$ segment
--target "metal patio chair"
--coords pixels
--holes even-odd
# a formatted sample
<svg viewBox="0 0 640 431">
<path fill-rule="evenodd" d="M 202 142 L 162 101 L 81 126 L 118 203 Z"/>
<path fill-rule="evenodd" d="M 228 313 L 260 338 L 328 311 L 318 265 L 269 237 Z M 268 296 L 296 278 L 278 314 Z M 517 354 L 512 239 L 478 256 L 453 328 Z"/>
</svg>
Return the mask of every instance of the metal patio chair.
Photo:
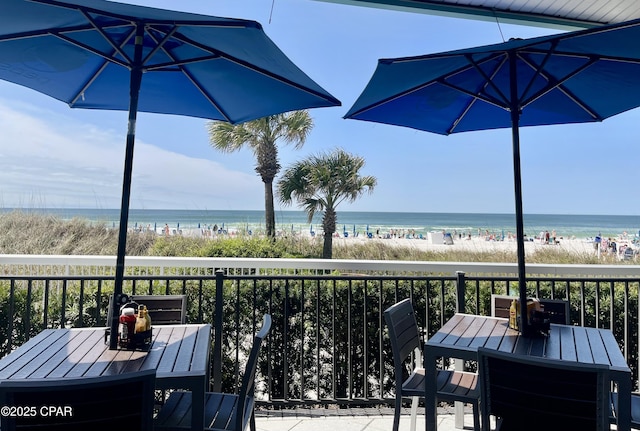
<svg viewBox="0 0 640 431">
<path fill-rule="evenodd" d="M 631 398 L 631 427 L 634 429 L 640 429 L 640 393 L 632 393 Z M 611 408 L 610 423 L 617 423 L 618 400 L 616 392 L 611 392 Z"/>
<path fill-rule="evenodd" d="M 607 366 L 555 360 L 539 357 L 524 356 L 483 348 L 479 348 L 478 352 L 482 413 L 482 431 L 490 431 L 490 416 L 496 417 L 496 429 L 504 430 L 532 431 L 545 430 L 555 431 L 578 430 L 602 430 L 609 429 L 609 384 L 610 380 Z"/>
<path fill-rule="evenodd" d="M 263 319 L 263 323 L 259 332 L 255 335 L 238 394 L 207 392 L 205 396 L 205 430 L 244 431 L 249 424 L 251 430 L 255 431 L 254 400 L 255 377 L 258 357 L 263 340 L 267 335 L 271 326 L 271 316 L 267 313 Z M 191 392 L 185 391 L 173 391 L 158 414 L 154 422 L 154 431 L 182 430 L 191 429 L 191 411 L 192 399 Z"/>
<path fill-rule="evenodd" d="M 424 343 L 419 330 L 411 302 L 408 298 L 397 303 L 385 310 L 384 315 L 388 327 L 394 362 L 396 392 L 393 431 L 398 431 L 402 403 L 404 398 L 412 398 L 411 419 L 411 431 L 416 431 L 416 416 L 419 399 L 425 396 L 425 370 L 420 360 L 418 365 L 412 368 L 407 378 L 404 378 L 408 371 L 406 364 L 411 361 L 412 354 L 418 351 L 421 358 Z M 480 426 L 479 413 L 479 393 L 476 387 L 478 378 L 476 373 L 446 370 L 439 370 L 437 378 L 438 387 L 437 392 L 438 399 L 446 401 L 459 401 L 473 405 L 474 429 L 478 431 Z"/>
<path fill-rule="evenodd" d="M 21 413 L 14 416 L 2 414 L 0 418 L 0 428 L 4 431 L 27 430 L 40 429 L 50 431 L 127 430 L 152 431 L 153 404 L 156 370 L 149 370 L 108 376 L 54 379 L 50 378 L 22 380 L 5 380 L 0 382 L 0 405 L 22 409 Z"/>
</svg>

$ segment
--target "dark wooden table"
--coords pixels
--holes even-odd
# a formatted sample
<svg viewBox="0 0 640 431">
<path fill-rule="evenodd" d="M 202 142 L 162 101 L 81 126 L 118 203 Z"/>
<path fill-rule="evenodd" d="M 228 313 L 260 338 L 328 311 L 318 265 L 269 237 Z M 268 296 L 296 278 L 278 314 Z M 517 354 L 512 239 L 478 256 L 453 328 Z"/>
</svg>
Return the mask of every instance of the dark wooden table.
<svg viewBox="0 0 640 431">
<path fill-rule="evenodd" d="M 41 332 L 14 351 L 0 360 L 0 380 L 15 379 L 70 378 L 103 376 L 152 369 L 156 369 L 156 389 L 187 389 L 193 392 L 192 426 L 194 430 L 202 430 L 204 426 L 204 399 L 209 379 L 209 358 L 211 325 L 204 325 L 175 325 L 153 326 L 153 344 L 145 351 L 109 350 L 108 341 L 105 345 L 105 328 L 48 329 Z"/>
<path fill-rule="evenodd" d="M 425 343 L 424 358 L 427 378 L 425 400 L 426 430 L 433 431 L 437 430 L 436 413 L 436 391 L 435 372 L 438 358 L 443 357 L 477 361 L 477 349 L 483 347 L 518 354 L 591 364 L 604 364 L 609 366 L 612 380 L 617 384 L 619 395 L 619 412 L 617 429 L 621 431 L 630 431 L 631 399 L 631 370 L 627 364 L 618 344 L 610 330 L 564 325 L 551 325 L 549 337 L 523 338 L 519 332 L 508 328 L 508 319 L 464 314 L 456 314 L 432 337 Z"/>
</svg>

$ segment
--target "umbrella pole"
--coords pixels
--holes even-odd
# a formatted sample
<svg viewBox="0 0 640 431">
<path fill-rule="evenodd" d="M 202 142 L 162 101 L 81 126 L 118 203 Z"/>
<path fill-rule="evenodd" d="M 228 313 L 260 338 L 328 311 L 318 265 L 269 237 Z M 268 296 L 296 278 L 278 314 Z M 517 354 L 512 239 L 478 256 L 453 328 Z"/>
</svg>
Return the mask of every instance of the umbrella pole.
<svg viewBox="0 0 640 431">
<path fill-rule="evenodd" d="M 510 55 L 510 74 L 511 110 L 512 134 L 513 156 L 515 201 L 516 223 L 516 231 L 518 275 L 520 310 L 520 330 L 525 337 L 530 335 L 530 329 L 528 325 L 527 306 L 526 276 L 525 265 L 523 209 L 522 200 L 522 189 L 519 132 L 519 126 L 520 112 L 518 104 L 518 98 L 515 55 Z"/>
<path fill-rule="evenodd" d="M 117 349 L 117 334 L 118 330 L 120 299 L 123 292 L 123 284 L 126 248 L 127 231 L 129 210 L 135 137 L 135 128 L 137 116 L 139 93 L 142 76 L 142 71 L 140 67 L 135 65 L 141 64 L 143 35 L 144 27 L 138 24 L 135 42 L 134 65 L 131 70 L 130 85 L 130 99 L 126 145 L 121 206 L 115 278 L 113 298 L 112 320 L 110 324 L 110 331 L 109 348 L 113 350 Z"/>
</svg>

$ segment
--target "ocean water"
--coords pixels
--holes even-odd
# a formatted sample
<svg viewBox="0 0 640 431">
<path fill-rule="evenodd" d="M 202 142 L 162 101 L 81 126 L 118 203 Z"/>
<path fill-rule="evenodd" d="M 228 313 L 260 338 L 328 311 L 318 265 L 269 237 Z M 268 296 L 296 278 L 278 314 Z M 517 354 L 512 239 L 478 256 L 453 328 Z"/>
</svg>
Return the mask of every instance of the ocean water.
<svg viewBox="0 0 640 431">
<path fill-rule="evenodd" d="M 423 235 L 430 231 L 441 231 L 477 235 L 487 231 L 497 235 L 515 233 L 515 214 L 445 213 L 365 212 L 338 212 L 337 231 L 362 234 L 368 232 L 385 234 L 392 230 Z M 241 231 L 264 232 L 264 211 L 204 210 L 183 210 L 131 209 L 129 215 L 129 229 L 155 228 L 159 233 L 167 223 L 171 230 L 185 230 L 216 227 L 230 232 Z M 555 230 L 558 237 L 591 238 L 599 234 L 605 237 L 616 237 L 626 232 L 629 237 L 640 235 L 640 216 L 618 215 L 560 215 L 524 214 L 525 233 L 529 236 L 537 236 L 540 231 Z M 119 209 L 77 209 L 41 208 L 37 209 L 20 209 L 25 212 L 50 214 L 65 219 L 79 218 L 116 228 L 119 224 Z M 317 215 L 310 224 L 304 211 L 276 211 L 276 228 L 281 232 L 307 233 L 312 230 L 321 232 L 321 215 Z M 3 213 L 14 209 L 4 208 Z"/>
</svg>

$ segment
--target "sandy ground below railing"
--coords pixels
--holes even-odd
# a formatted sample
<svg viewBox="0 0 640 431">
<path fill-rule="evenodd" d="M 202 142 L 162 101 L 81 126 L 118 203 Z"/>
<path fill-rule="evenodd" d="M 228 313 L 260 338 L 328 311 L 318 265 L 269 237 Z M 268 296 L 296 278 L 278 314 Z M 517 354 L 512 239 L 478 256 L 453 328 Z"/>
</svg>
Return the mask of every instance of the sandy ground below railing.
<svg viewBox="0 0 640 431">
<path fill-rule="evenodd" d="M 360 243 L 362 244 L 375 243 L 401 247 L 412 248 L 422 251 L 429 251 L 442 252 L 454 250 L 477 252 L 516 252 L 517 246 L 515 239 L 508 239 L 503 241 L 487 240 L 476 237 L 469 239 L 461 238 L 463 239 L 456 238 L 451 245 L 432 243 L 429 239 L 407 238 L 377 238 L 379 237 L 368 238 L 365 236 L 359 236 L 355 237 L 334 237 L 333 242 L 334 246 L 347 246 Z M 547 248 L 553 248 L 570 253 L 582 255 L 594 254 L 597 252 L 592 241 L 581 239 L 560 239 L 557 244 L 546 244 L 537 240 L 525 242 L 525 253 L 528 254 Z"/>
</svg>

